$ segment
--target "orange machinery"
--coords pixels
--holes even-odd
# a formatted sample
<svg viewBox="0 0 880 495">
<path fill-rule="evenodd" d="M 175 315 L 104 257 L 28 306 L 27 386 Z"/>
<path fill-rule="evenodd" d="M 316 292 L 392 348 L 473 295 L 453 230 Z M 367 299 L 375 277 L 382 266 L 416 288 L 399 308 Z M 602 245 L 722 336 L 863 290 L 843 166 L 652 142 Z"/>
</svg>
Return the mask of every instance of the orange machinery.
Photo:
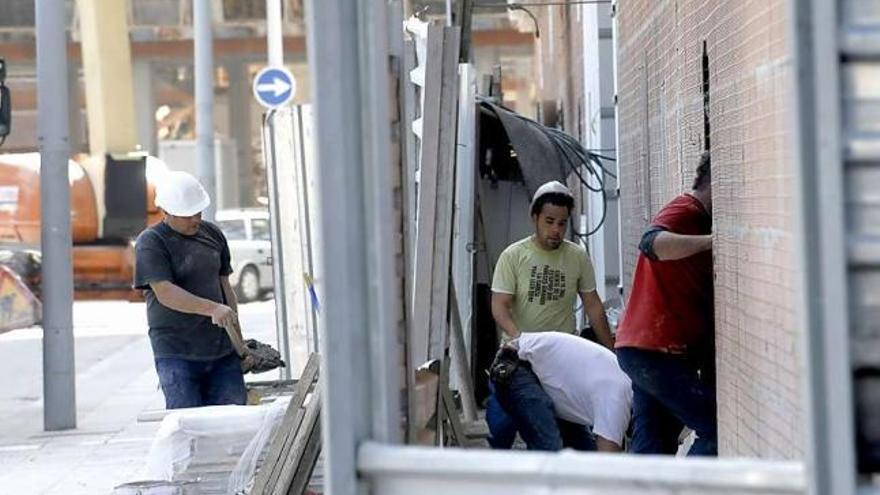
<svg viewBox="0 0 880 495">
<path fill-rule="evenodd" d="M 70 208 L 73 249 L 73 263 L 75 299 L 136 299 L 141 296 L 131 289 L 134 261 L 133 239 L 104 240 L 99 237 L 99 218 L 95 191 L 89 178 L 80 164 L 69 160 Z M 0 155 L 0 249 L 38 252 L 40 245 L 40 155 L 36 153 Z M 154 186 L 148 182 L 145 226 L 161 219 L 161 214 L 154 204 Z M 28 285 L 38 294 L 39 288 L 39 272 L 28 274 L 19 273 Z"/>
</svg>

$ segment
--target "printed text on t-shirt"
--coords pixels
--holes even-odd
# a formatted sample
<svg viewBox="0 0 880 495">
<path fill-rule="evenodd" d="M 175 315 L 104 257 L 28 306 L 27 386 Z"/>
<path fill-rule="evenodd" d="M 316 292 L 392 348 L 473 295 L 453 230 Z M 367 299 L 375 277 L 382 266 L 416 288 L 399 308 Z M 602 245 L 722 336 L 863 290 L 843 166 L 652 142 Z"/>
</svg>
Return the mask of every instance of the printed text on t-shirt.
<svg viewBox="0 0 880 495">
<path fill-rule="evenodd" d="M 550 301 L 556 301 L 562 299 L 565 293 L 566 282 L 565 273 L 560 270 L 550 268 L 549 265 L 543 265 L 540 270 L 537 265 L 533 265 L 530 270 L 528 301 L 533 303 L 537 299 L 538 303 L 542 305 Z"/>
</svg>

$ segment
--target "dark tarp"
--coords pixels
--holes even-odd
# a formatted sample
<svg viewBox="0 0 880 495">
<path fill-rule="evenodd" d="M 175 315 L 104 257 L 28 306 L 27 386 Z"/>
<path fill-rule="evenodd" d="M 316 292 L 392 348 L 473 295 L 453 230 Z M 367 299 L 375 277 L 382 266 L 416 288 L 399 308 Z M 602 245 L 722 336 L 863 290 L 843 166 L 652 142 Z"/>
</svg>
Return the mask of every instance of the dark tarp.
<svg viewBox="0 0 880 495">
<path fill-rule="evenodd" d="M 567 175 L 562 156 L 556 146 L 537 126 L 540 125 L 517 114 L 503 107 L 491 103 L 485 100 L 481 100 L 481 104 L 496 114 L 505 130 L 517 157 L 525 184 L 530 196 L 534 193 L 539 186 L 549 181 L 556 180 L 565 183 Z"/>
</svg>

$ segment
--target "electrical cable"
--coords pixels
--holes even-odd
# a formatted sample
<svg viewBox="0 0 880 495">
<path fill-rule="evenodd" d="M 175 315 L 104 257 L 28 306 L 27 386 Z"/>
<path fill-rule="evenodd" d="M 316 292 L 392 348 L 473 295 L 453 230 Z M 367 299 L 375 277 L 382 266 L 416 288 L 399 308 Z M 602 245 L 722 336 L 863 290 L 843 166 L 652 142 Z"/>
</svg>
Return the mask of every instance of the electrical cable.
<svg viewBox="0 0 880 495">
<path fill-rule="evenodd" d="M 585 239 L 594 234 L 604 225 L 608 211 L 608 201 L 604 175 L 617 179 L 616 175 L 605 167 L 601 160 L 612 161 L 617 161 L 613 158 L 596 154 L 586 149 L 573 137 L 560 130 L 545 126 L 531 119 L 511 111 L 511 113 L 534 129 L 542 133 L 553 145 L 561 160 L 560 169 L 562 176 L 568 176 L 571 172 L 577 177 L 582 186 L 590 192 L 600 194 L 602 206 L 602 211 L 600 219 L 596 226 L 585 233 L 578 232 L 574 224 L 574 219 L 570 217 L 572 235 Z M 489 103 L 496 105 L 487 99 L 478 96 L 477 100 L 483 103 Z M 587 175 L 585 176 L 582 169 L 586 170 Z M 568 171 L 564 166 L 568 165 Z"/>
</svg>

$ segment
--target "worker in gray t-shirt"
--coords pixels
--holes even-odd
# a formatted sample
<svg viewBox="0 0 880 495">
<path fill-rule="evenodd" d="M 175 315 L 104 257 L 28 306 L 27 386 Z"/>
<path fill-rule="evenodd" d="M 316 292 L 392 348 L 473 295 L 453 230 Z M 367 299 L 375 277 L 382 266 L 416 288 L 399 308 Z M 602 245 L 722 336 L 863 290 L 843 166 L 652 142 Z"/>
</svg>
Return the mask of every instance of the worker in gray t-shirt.
<svg viewBox="0 0 880 495">
<path fill-rule="evenodd" d="M 237 299 L 227 277 L 232 273 L 229 246 L 219 227 L 201 219 L 202 212 L 210 205 L 210 199 L 201 184 L 189 173 L 169 172 L 157 185 L 156 204 L 165 214 L 164 220 L 146 229 L 137 239 L 134 287 L 145 291 L 150 339 L 157 371 L 168 409 L 225 404 L 246 404 L 246 395 L 241 360 L 247 353 L 243 344 L 237 314 Z"/>
</svg>

